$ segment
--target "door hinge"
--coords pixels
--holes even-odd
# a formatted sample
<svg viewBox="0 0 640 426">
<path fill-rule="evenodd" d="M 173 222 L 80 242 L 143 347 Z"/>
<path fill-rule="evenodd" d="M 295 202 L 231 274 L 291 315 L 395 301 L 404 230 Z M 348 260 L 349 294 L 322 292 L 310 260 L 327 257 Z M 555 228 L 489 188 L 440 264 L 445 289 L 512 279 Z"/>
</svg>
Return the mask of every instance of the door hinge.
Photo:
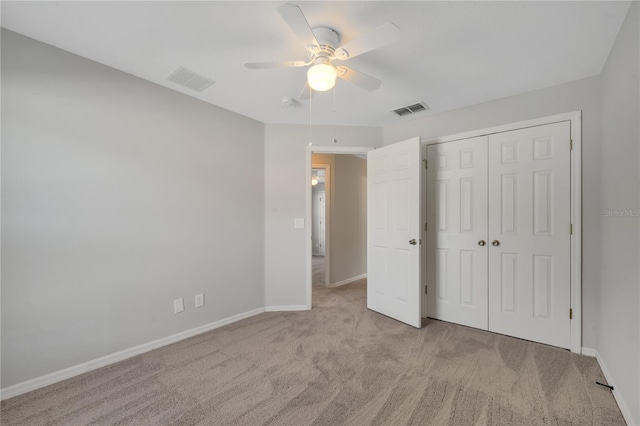
<svg viewBox="0 0 640 426">
<path fill-rule="evenodd" d="M 424 226 L 425 232 L 427 232 L 427 224 L 426 222 Z"/>
<path fill-rule="evenodd" d="M 571 320 L 572 318 L 572 308 L 570 308 L 570 311 L 569 316 Z"/>
<path fill-rule="evenodd" d="M 573 227 L 571 223 L 570 225 L 570 233 L 572 236 L 573 232 Z"/>
<path fill-rule="evenodd" d="M 429 168 L 428 167 L 428 164 L 427 159 L 423 159 L 425 169 Z"/>
<path fill-rule="evenodd" d="M 428 288 L 425 284 L 425 294 L 428 294 Z"/>
<path fill-rule="evenodd" d="M 570 150 L 573 150 L 573 141 L 571 138 L 570 143 Z"/>
</svg>

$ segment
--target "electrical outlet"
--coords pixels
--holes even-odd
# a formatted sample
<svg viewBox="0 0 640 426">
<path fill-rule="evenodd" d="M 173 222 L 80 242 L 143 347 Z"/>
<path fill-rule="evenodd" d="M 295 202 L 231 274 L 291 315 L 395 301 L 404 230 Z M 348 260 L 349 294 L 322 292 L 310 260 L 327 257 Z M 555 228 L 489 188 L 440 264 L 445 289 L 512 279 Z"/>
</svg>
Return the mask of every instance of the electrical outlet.
<svg viewBox="0 0 640 426">
<path fill-rule="evenodd" d="M 294 221 L 294 228 L 299 229 L 300 229 L 304 228 L 304 218 L 295 218 Z"/>
<path fill-rule="evenodd" d="M 176 314 L 180 312 L 184 311 L 184 303 L 183 298 L 178 298 L 180 299 L 175 299 L 173 303 L 174 307 L 174 313 Z"/>
<path fill-rule="evenodd" d="M 204 306 L 204 295 L 202 294 L 198 294 L 196 295 L 195 296 L 195 306 L 196 308 Z"/>
</svg>

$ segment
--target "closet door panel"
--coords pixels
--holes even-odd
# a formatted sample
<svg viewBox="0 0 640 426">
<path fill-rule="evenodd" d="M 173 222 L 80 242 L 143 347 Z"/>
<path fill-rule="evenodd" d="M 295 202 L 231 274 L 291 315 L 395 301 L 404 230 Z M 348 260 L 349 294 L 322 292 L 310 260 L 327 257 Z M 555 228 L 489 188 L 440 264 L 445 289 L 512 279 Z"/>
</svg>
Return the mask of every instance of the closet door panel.
<svg viewBox="0 0 640 426">
<path fill-rule="evenodd" d="M 569 121 L 528 128 L 489 136 L 489 204 L 489 330 L 504 334 L 566 348 L 570 346 L 570 128 Z"/>
<path fill-rule="evenodd" d="M 427 146 L 427 195 L 427 316 L 468 326 L 484 329 L 488 328 L 487 267 L 487 136 Z M 479 245 L 479 241 L 484 241 L 485 245 Z"/>
</svg>

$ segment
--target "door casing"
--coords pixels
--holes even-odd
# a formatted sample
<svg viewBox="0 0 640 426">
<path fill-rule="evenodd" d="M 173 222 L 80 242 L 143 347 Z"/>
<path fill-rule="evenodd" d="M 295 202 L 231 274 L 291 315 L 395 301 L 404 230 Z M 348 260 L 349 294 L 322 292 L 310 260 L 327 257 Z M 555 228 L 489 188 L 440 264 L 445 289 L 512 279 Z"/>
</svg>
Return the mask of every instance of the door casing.
<svg viewBox="0 0 640 426">
<path fill-rule="evenodd" d="M 312 204 L 312 192 L 311 177 L 313 165 L 311 156 L 315 153 L 320 154 L 365 154 L 369 151 L 375 149 L 375 147 L 345 147 L 323 146 L 307 146 L 306 159 L 306 207 L 305 219 L 306 223 L 305 230 L 306 242 L 305 247 L 306 253 L 306 309 L 311 311 L 312 305 L 312 242 L 311 238 Z M 325 244 L 325 258 L 329 257 L 330 249 L 330 242 L 328 232 L 330 224 L 330 219 L 327 214 L 325 217 L 327 223 L 326 227 Z M 325 269 L 325 282 L 329 282 L 328 280 L 329 268 Z M 328 196 L 325 200 L 325 206 L 328 208 L 329 201 Z"/>
</svg>

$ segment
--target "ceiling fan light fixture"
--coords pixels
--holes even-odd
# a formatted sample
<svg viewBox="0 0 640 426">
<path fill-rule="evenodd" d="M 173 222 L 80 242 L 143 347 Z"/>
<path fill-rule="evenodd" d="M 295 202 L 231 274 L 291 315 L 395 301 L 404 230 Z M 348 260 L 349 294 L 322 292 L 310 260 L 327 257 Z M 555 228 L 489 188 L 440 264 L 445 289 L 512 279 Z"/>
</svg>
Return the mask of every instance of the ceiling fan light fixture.
<svg viewBox="0 0 640 426">
<path fill-rule="evenodd" d="M 335 68 L 329 64 L 322 63 L 312 66 L 307 73 L 307 77 L 309 85 L 313 90 L 321 92 L 323 91 L 327 91 L 333 88 L 335 84 L 337 76 L 337 72 Z"/>
</svg>

